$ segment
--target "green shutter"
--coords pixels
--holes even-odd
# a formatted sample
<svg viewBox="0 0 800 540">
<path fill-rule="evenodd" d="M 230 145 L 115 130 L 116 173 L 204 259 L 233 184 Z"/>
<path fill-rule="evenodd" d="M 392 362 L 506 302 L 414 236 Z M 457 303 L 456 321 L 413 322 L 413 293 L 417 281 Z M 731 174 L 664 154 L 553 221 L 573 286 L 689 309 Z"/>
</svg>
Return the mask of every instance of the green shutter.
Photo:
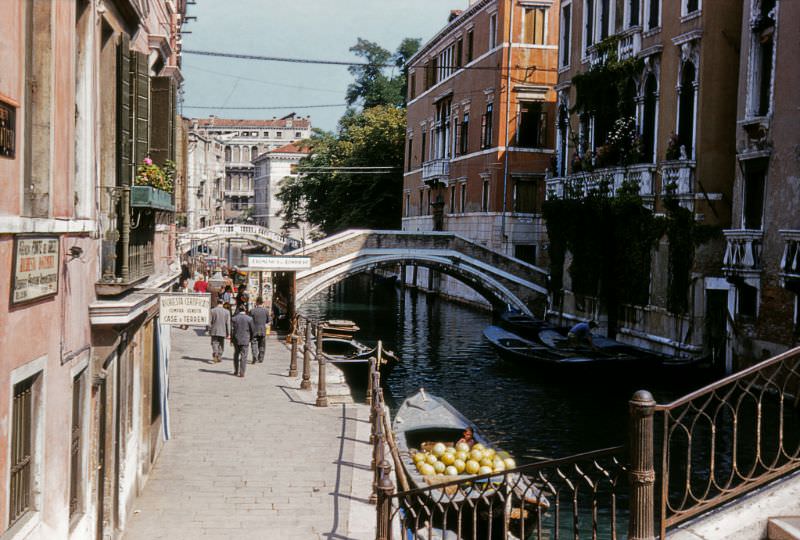
<svg viewBox="0 0 800 540">
<path fill-rule="evenodd" d="M 149 153 L 149 117 L 150 83 L 147 54 L 132 50 L 130 65 L 131 69 L 132 101 L 132 112 L 134 121 L 133 144 L 134 171 Z"/>
<path fill-rule="evenodd" d="M 150 154 L 153 161 L 162 166 L 166 160 L 175 160 L 175 84 L 173 79 L 169 77 L 151 77 L 151 114 L 150 118 L 151 138 Z"/>
<path fill-rule="evenodd" d="M 132 180 L 131 171 L 132 127 L 130 106 L 131 102 L 129 39 L 126 34 L 122 34 L 117 49 L 117 170 L 117 185 L 130 185 Z"/>
</svg>

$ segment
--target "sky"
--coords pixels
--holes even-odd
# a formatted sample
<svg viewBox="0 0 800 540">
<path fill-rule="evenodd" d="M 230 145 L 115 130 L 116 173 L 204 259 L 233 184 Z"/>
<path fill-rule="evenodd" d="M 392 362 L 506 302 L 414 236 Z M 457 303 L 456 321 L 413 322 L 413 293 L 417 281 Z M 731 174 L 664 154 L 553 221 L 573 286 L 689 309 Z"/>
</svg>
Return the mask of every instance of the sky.
<svg viewBox="0 0 800 540">
<path fill-rule="evenodd" d="M 188 7 L 187 15 L 198 17 L 184 24 L 183 49 L 225 52 L 284 57 L 351 61 L 358 60 L 349 50 L 359 37 L 372 41 L 393 52 L 405 37 L 422 38 L 423 44 L 446 25 L 450 9 L 466 9 L 469 0 L 196 0 L 196 4 Z M 187 117 L 206 117 L 211 114 L 228 118 L 279 118 L 293 111 L 302 116 L 311 115 L 312 126 L 332 131 L 346 107 L 316 108 L 300 108 L 304 105 L 344 104 L 346 87 L 354 80 L 345 66 L 332 66 L 284 63 L 202 56 L 184 52 L 182 70 L 184 76 L 182 114 Z M 223 110 L 221 106 L 234 107 L 282 107 L 276 110 Z M 214 107 L 210 109 L 188 108 L 190 106 Z"/>
</svg>

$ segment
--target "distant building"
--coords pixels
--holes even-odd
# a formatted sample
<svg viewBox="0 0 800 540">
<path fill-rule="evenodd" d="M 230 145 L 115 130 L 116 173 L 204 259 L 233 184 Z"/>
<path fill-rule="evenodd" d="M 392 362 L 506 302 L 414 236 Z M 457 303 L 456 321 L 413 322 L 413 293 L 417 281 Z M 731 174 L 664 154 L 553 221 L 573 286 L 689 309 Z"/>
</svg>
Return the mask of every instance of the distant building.
<svg viewBox="0 0 800 540">
<path fill-rule="evenodd" d="M 405 150 L 402 229 L 451 231 L 533 264 L 541 264 L 545 237 L 540 212 L 545 193 L 545 175 L 553 159 L 556 69 L 559 13 L 556 5 L 548 2 L 514 2 L 510 0 L 475 0 L 463 11 L 453 11 L 445 27 L 409 60 L 408 119 Z M 486 303 L 475 292 L 451 278 L 417 267 L 406 275 L 417 285 L 477 303 Z"/>
<path fill-rule="evenodd" d="M 697 223 L 727 228 L 731 220 L 731 201 L 736 170 L 736 100 L 739 77 L 742 0 L 721 0 L 712 3 L 695 0 L 627 0 L 623 1 L 563 0 L 560 4 L 561 18 L 558 60 L 558 102 L 555 175 L 548 181 L 548 196 L 567 197 L 593 190 L 602 182 L 613 194 L 627 182 L 637 186 L 646 206 L 658 214 L 665 214 L 665 200 L 675 200 Z M 648 299 L 644 305 L 625 305 L 615 325 L 621 339 L 671 355 L 713 358 L 721 364 L 725 362 L 728 283 L 720 268 L 725 243 L 716 238 L 699 246 L 687 270 L 669 260 L 669 243 L 666 233 L 652 252 Z M 563 296 L 553 305 L 551 314 L 569 320 L 593 318 L 604 322 L 608 314 L 595 296 L 576 292 L 568 268 L 570 256 L 565 266 Z M 628 153 L 632 161 L 624 164 L 618 158 L 634 146 L 619 143 L 620 124 L 630 121 L 638 141 L 639 154 Z M 589 72 L 595 84 L 578 85 L 577 81 Z M 602 83 L 616 77 L 612 85 Z"/>
<path fill-rule="evenodd" d="M 725 231 L 727 246 L 722 261 L 726 281 L 728 318 L 726 336 L 734 366 L 740 366 L 798 345 L 800 334 L 800 208 L 798 204 L 798 184 L 800 180 L 800 156 L 798 128 L 800 124 L 800 71 L 795 63 L 800 56 L 797 22 L 800 18 L 800 6 L 797 2 L 761 0 L 745 2 L 741 26 L 741 57 L 739 65 L 736 140 L 736 156 L 730 156 L 734 178 L 731 228 Z"/>
<path fill-rule="evenodd" d="M 299 228 L 283 230 L 285 222 L 279 214 L 281 209 L 281 203 L 276 197 L 281 181 L 288 177 L 298 177 L 297 166 L 302 158 L 308 156 L 309 150 L 300 146 L 296 143 L 290 143 L 260 155 L 252 161 L 255 168 L 255 210 L 253 216 L 255 223 L 264 226 L 277 233 L 286 234 L 304 242 L 302 225 L 298 224 Z"/>
<path fill-rule="evenodd" d="M 198 130 L 193 122 L 188 131 L 187 158 L 188 181 L 186 188 L 186 206 L 185 213 L 187 230 L 193 230 L 224 222 L 224 208 L 225 162 L 225 143 L 218 138 L 204 135 Z"/>
<path fill-rule="evenodd" d="M 311 124 L 310 117 L 298 117 L 293 113 L 280 119 L 265 120 L 225 119 L 213 116 L 203 119 L 194 119 L 192 131 L 208 139 L 214 138 L 224 143 L 225 180 L 224 185 L 224 204 L 223 215 L 226 222 L 246 220 L 255 213 L 254 170 L 252 160 L 262 153 L 275 149 L 290 142 L 308 138 L 311 133 Z"/>
</svg>

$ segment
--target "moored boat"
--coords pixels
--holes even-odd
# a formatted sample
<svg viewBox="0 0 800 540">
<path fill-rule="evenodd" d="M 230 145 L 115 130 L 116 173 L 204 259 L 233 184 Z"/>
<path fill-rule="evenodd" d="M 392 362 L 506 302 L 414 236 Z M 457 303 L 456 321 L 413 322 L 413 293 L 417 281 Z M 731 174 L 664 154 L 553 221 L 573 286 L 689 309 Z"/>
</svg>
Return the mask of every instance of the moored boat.
<svg viewBox="0 0 800 540">
<path fill-rule="evenodd" d="M 379 351 L 378 346 L 370 347 L 352 338 L 330 336 L 324 332 L 322 340 L 322 351 L 329 362 L 342 369 L 350 384 L 366 387 L 368 375 L 370 358 L 380 358 L 379 370 L 382 380 L 387 377 L 400 361 L 399 357 L 391 351 L 383 348 Z"/>
</svg>

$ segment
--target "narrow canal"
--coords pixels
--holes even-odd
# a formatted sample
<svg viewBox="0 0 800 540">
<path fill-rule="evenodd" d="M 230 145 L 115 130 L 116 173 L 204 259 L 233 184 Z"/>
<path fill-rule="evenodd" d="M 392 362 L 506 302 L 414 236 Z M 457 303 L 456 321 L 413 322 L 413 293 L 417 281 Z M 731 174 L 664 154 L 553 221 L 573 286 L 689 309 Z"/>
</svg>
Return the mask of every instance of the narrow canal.
<svg viewBox="0 0 800 540">
<path fill-rule="evenodd" d="M 444 397 L 478 426 L 498 447 L 508 450 L 520 463 L 562 457 L 581 452 L 622 444 L 626 439 L 628 400 L 636 389 L 647 388 L 661 403 L 704 385 L 708 374 L 686 370 L 677 375 L 661 372 L 630 373 L 624 381 L 616 377 L 577 377 L 570 372 L 544 373 L 531 366 L 526 368 L 502 360 L 483 337 L 482 330 L 492 322 L 490 313 L 415 291 L 401 291 L 392 284 L 382 283 L 371 288 L 369 276 L 357 276 L 334 286 L 305 305 L 302 313 L 313 318 L 340 318 L 354 320 L 362 328 L 356 337 L 367 344 L 382 339 L 386 347 L 399 353 L 402 361 L 385 382 L 387 403 L 394 409 L 409 395 L 423 387 L 431 393 Z"/>
</svg>

